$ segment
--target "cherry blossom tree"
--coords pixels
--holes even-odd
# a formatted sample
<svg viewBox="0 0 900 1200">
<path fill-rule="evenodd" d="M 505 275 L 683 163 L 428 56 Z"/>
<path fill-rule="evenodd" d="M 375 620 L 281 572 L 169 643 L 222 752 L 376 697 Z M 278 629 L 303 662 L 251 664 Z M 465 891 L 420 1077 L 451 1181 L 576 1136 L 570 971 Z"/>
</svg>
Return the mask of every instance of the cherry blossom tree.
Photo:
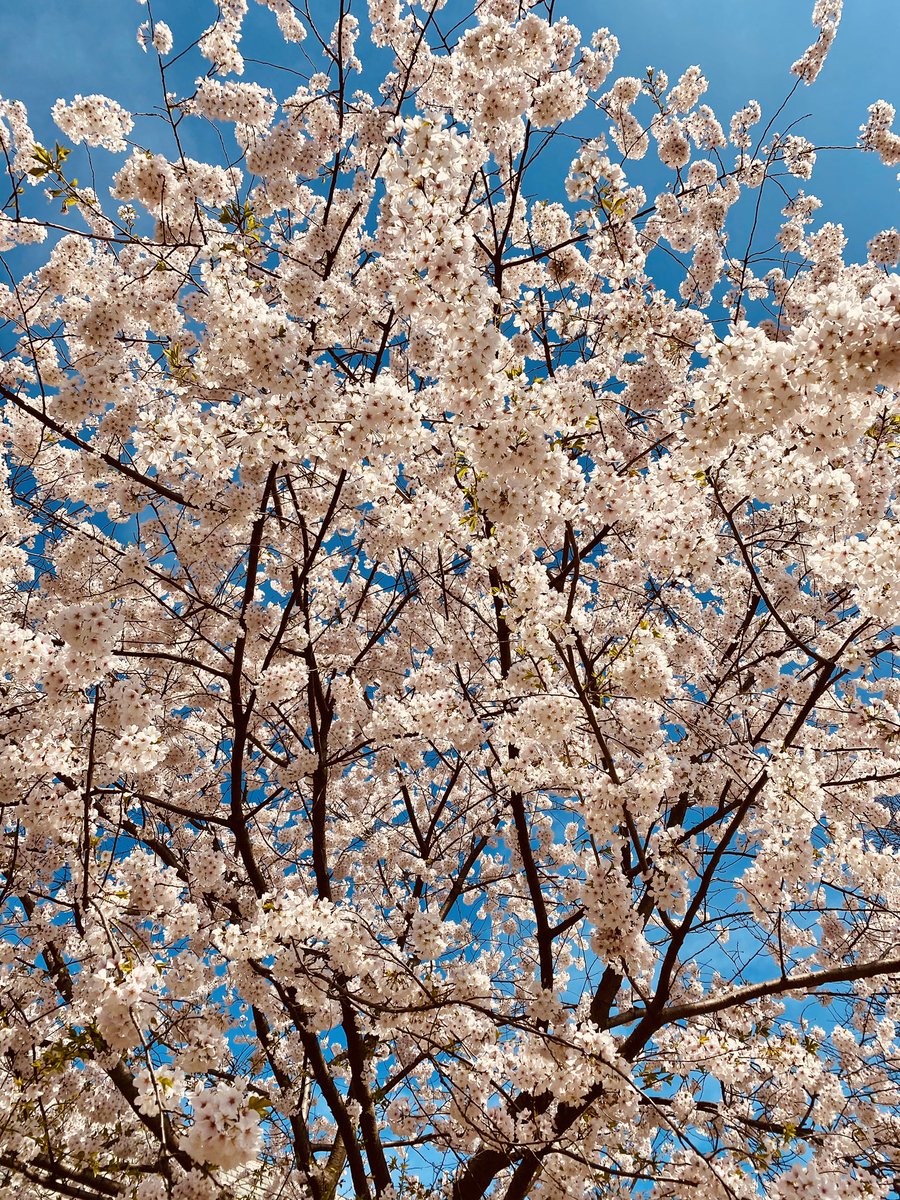
<svg viewBox="0 0 900 1200">
<path fill-rule="evenodd" d="M 196 48 L 177 46 L 158 4 L 141 9 L 139 37 L 161 79 L 168 152 L 146 147 L 142 121 L 102 94 L 55 103 L 55 145 L 40 145 L 21 102 L 0 100 L 3 432 L 0 784 L 4 936 L 0 944 L 0 1195 L 100 1200 L 600 1198 L 885 1200 L 900 1170 L 900 850 L 891 830 L 900 757 L 898 448 L 900 444 L 900 233 L 874 230 L 866 263 L 846 264 L 842 226 L 820 222 L 808 182 L 818 147 L 751 100 L 724 125 L 705 103 L 702 71 L 615 78 L 616 38 L 607 28 L 586 36 L 542 2 L 482 0 L 474 14 L 371 0 L 364 22 L 335 0 L 331 26 L 284 0 L 264 0 L 296 62 L 314 64 L 291 95 L 243 79 L 244 0 L 224 0 Z M 793 66 L 795 91 L 815 81 L 840 21 L 841 0 L 816 0 L 812 45 Z M 859 148 L 900 163 L 890 104 L 863 112 Z M 762 197 L 784 210 L 781 228 L 737 244 L 734 212 L 767 213 Z M 95 146 L 119 157 L 86 188 L 71 170 Z M 190 157 L 192 130 L 221 131 L 219 162 Z M 658 195 L 632 182 L 643 157 L 660 159 Z M 172 90 L 185 51 L 201 75 L 190 91 Z M 543 165 L 563 147 L 572 166 L 556 183 Z M 389 64 L 374 95 L 362 89 L 370 60 Z"/>
</svg>

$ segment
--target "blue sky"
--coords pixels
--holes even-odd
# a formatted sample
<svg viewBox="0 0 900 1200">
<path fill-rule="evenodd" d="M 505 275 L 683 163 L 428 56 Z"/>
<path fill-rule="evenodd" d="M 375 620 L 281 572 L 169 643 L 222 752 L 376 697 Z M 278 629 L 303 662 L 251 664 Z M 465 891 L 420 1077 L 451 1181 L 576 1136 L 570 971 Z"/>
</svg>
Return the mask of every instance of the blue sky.
<svg viewBox="0 0 900 1200">
<path fill-rule="evenodd" d="M 685 67 L 696 62 L 712 82 L 707 98 L 724 122 L 751 97 L 762 102 L 765 120 L 773 114 L 791 86 L 790 65 L 813 39 L 812 0 L 623 0 L 599 4 L 594 0 L 563 0 L 555 12 L 569 16 L 587 37 L 597 25 L 608 25 L 623 45 L 616 72 L 642 75 L 648 64 L 665 70 L 673 82 Z M 148 112 L 159 103 L 160 85 L 154 54 L 144 55 L 134 37 L 148 10 L 134 0 L 0 0 L 0 95 L 25 100 L 37 138 L 51 142 L 56 132 L 48 113 L 56 98 L 101 91 L 137 112 Z M 900 77 L 893 55 L 900 42 L 900 0 L 849 0 L 834 48 L 819 80 L 812 88 L 801 87 L 777 128 L 809 112 L 814 115 L 799 130 L 818 143 L 853 145 L 869 104 L 882 97 L 900 107 Z M 871 234 L 900 221 L 900 199 L 895 172 L 884 168 L 875 157 L 838 150 L 820 154 L 812 184 L 805 186 L 825 201 L 820 220 L 841 220 L 850 239 L 848 256 L 859 259 Z M 242 49 L 247 58 L 272 59 L 287 67 L 308 71 L 307 51 L 314 53 L 311 37 L 303 47 L 281 47 L 272 14 L 252 2 Z M 172 26 L 177 49 L 191 42 L 215 16 L 213 0 L 152 0 L 153 15 Z M 248 62 L 246 78 L 278 79 L 282 95 L 300 82 L 285 71 L 272 72 Z M 183 127 L 190 153 L 213 153 L 198 121 Z M 188 87 L 206 66 L 194 52 L 182 62 L 176 85 Z M 311 0 L 311 8 L 324 30 L 337 14 L 336 0 Z M 94 156 L 98 184 L 122 159 L 97 150 Z M 133 135 L 155 149 L 167 150 L 149 122 L 141 122 Z M 561 177 L 547 180 L 547 194 L 561 186 Z M 357 0 L 353 7 L 364 18 L 365 6 Z M 548 171 L 556 176 L 556 163 L 548 158 Z M 83 162 L 75 171 L 85 183 Z M 364 83 L 374 89 L 373 76 Z"/>
</svg>

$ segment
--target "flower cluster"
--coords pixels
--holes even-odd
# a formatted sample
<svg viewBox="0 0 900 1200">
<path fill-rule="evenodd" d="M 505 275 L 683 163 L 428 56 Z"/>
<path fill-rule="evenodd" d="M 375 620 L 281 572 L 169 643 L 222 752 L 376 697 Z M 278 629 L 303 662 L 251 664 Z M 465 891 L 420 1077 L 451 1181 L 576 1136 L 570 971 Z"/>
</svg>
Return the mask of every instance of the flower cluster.
<svg viewBox="0 0 900 1200">
<path fill-rule="evenodd" d="M 122 625 L 121 616 L 105 604 L 88 602 L 73 605 L 61 610 L 56 619 L 56 626 L 62 639 L 74 649 L 90 656 L 99 657 L 111 651 L 121 631 Z"/>
<path fill-rule="evenodd" d="M 891 128 L 895 118 L 895 107 L 882 99 L 868 108 L 869 117 L 867 123 L 860 128 L 861 142 L 864 148 L 875 151 L 886 166 L 894 166 L 900 163 L 900 134 L 894 132 Z"/>
<path fill-rule="evenodd" d="M 199 42 L 199 48 L 204 57 L 209 60 L 216 72 L 221 75 L 234 74 L 243 74 L 244 60 L 237 47 L 242 35 L 242 23 L 247 11 L 247 0 L 220 0 L 217 20 L 202 35 Z"/>
<path fill-rule="evenodd" d="M 812 20 L 819 31 L 817 39 L 792 66 L 791 71 L 807 85 L 812 84 L 818 76 L 836 36 L 837 30 L 841 20 L 843 5 L 843 0 L 816 0 Z"/>
<path fill-rule="evenodd" d="M 887 266 L 896 266 L 900 260 L 900 231 L 893 228 L 879 232 L 868 244 L 869 260 L 875 264 Z"/>
<path fill-rule="evenodd" d="M 192 1119 L 189 1129 L 181 1138 L 181 1146 L 195 1161 L 228 1170 L 254 1159 L 257 1155 L 262 1141 L 259 1125 L 259 1113 L 248 1106 L 245 1095 L 240 1088 L 221 1083 L 190 1095 Z"/>
<path fill-rule="evenodd" d="M 199 82 L 190 110 L 211 120 L 239 122 L 250 126 L 267 127 L 271 122 L 275 109 L 271 93 L 253 83 L 222 83 L 214 79 L 204 79 Z"/>
<path fill-rule="evenodd" d="M 58 99 L 52 110 L 53 119 L 64 134 L 76 144 L 83 142 L 91 146 L 100 146 L 111 151 L 123 151 L 126 147 L 126 139 L 133 127 L 134 122 L 130 114 L 116 102 L 102 95 L 76 96 L 70 104 Z"/>
</svg>

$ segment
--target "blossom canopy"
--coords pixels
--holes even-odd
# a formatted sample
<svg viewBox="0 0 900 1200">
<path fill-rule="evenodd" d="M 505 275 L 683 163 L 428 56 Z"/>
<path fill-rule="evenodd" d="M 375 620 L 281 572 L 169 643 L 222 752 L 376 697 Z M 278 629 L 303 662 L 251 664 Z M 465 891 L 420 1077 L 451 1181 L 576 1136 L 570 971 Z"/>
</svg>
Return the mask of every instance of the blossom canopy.
<svg viewBox="0 0 900 1200">
<path fill-rule="evenodd" d="M 3 488 L 0 492 L 0 788 L 4 934 L 0 948 L 0 1197 L 148 1200 L 480 1200 L 801 1200 L 888 1200 L 900 1174 L 900 845 L 894 821 L 900 750 L 898 455 L 900 451 L 900 233 L 873 228 L 865 263 L 846 262 L 846 236 L 808 189 L 821 147 L 755 100 L 717 116 L 702 69 L 616 76 L 616 33 L 582 32 L 545 2 L 485 0 L 466 18 L 438 3 L 334 0 L 327 24 L 288 0 L 264 0 L 293 72 L 255 80 L 241 49 L 246 0 L 223 0 L 196 47 L 179 43 L 178 6 L 155 0 L 134 24 L 163 92 L 153 121 L 98 93 L 48 102 L 60 140 L 39 144 L 21 101 L 0 98 Z M 839 30 L 841 0 L 816 0 L 810 48 L 790 67 L 794 92 L 814 83 Z M 853 151 L 900 163 L 894 107 L 874 96 Z M 191 157 L 189 130 L 215 135 L 219 156 Z M 557 180 L 543 167 L 564 146 L 568 168 Z"/>
</svg>

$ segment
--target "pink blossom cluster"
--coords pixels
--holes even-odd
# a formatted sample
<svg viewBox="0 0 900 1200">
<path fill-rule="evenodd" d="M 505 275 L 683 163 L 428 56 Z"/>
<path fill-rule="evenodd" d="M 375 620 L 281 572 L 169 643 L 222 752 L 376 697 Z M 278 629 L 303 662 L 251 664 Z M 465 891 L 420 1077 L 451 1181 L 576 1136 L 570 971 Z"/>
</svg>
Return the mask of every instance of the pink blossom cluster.
<svg viewBox="0 0 900 1200">
<path fill-rule="evenodd" d="M 83 142 L 91 146 L 100 146 L 111 151 L 123 151 L 126 147 L 126 139 L 134 124 L 131 115 L 116 102 L 102 95 L 77 96 L 69 103 L 59 99 L 53 107 L 52 114 L 55 122 L 64 135 L 77 145 Z"/>
</svg>

